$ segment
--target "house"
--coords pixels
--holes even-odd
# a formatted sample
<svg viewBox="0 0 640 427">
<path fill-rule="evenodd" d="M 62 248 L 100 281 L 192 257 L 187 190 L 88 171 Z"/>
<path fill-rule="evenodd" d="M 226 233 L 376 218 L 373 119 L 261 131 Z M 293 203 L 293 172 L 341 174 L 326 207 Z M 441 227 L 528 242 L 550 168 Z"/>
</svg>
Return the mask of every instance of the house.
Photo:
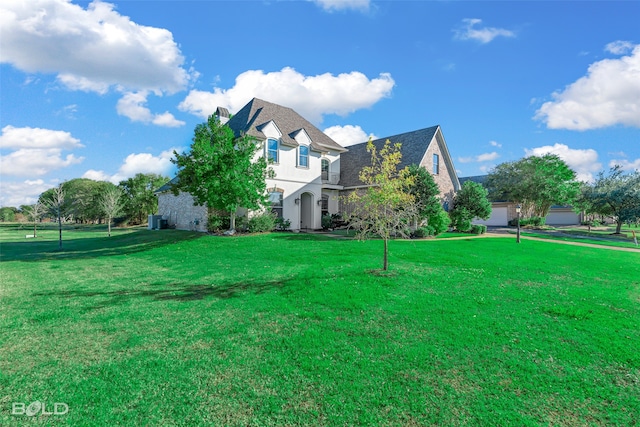
<svg viewBox="0 0 640 427">
<path fill-rule="evenodd" d="M 516 203 L 505 201 L 491 201 L 492 212 L 490 217 L 486 220 L 482 220 L 478 218 L 472 220 L 473 224 L 483 224 L 489 226 L 507 226 L 509 222 L 517 218 Z M 555 205 L 551 207 L 544 224 L 551 225 L 579 225 L 583 219 L 583 215 L 577 213 L 569 206 L 561 206 Z M 473 176 L 460 178 L 461 185 L 468 181 L 475 182 L 485 186 L 488 175 L 483 175 L 479 176 Z"/>
<path fill-rule="evenodd" d="M 267 187 L 272 209 L 278 216 L 290 220 L 292 229 L 320 229 L 322 214 L 338 212 L 339 191 L 343 188 L 340 184 L 340 156 L 347 150 L 290 108 L 254 98 L 231 118 L 226 108 L 218 108 L 215 113 L 221 121 L 232 129 L 237 138 L 244 134 L 255 138 L 261 146 L 260 155 L 269 158 L 275 175 L 274 179 L 267 179 Z M 202 206 L 193 206 L 193 198 L 184 192 L 175 197 L 166 185 L 158 190 L 158 212 L 177 228 L 206 231 L 207 209 Z M 247 214 L 241 210 L 240 216 Z"/>
<path fill-rule="evenodd" d="M 460 188 L 460 183 L 451 157 L 440 126 L 436 126 L 378 139 L 373 142 L 379 152 L 388 139 L 392 144 L 401 143 L 402 160 L 397 169 L 415 164 L 423 167 L 431 173 L 440 190 L 440 196 L 444 207 L 451 203 L 454 195 Z M 359 178 L 359 174 L 363 167 L 371 164 L 371 154 L 366 150 L 367 142 L 349 146 L 349 151 L 341 155 L 342 170 L 340 183 L 343 187 L 343 193 L 365 187 Z"/>
<path fill-rule="evenodd" d="M 322 215 L 341 212 L 340 196 L 363 186 L 357 177 L 363 165 L 370 164 L 370 154 L 366 150 L 366 142 L 344 148 L 292 109 L 254 98 L 232 117 L 225 108 L 218 108 L 215 113 L 221 121 L 232 129 L 237 138 L 244 134 L 254 137 L 262 147 L 258 155 L 271 159 L 271 166 L 276 176 L 266 180 L 271 208 L 278 216 L 289 220 L 293 230 L 320 229 Z M 461 187 L 440 127 L 435 126 L 376 140 L 374 144 L 381 147 L 388 138 L 393 143 L 402 143 L 403 160 L 400 168 L 413 163 L 423 166 L 433 173 L 436 183 L 440 186 L 443 203 L 450 202 L 455 192 Z M 180 229 L 205 231 L 209 211 L 203 206 L 194 206 L 192 196 L 186 192 L 174 197 L 169 187 L 174 180 L 157 190 L 158 212 L 170 225 Z M 246 215 L 247 211 L 239 210 L 239 216 Z"/>
</svg>

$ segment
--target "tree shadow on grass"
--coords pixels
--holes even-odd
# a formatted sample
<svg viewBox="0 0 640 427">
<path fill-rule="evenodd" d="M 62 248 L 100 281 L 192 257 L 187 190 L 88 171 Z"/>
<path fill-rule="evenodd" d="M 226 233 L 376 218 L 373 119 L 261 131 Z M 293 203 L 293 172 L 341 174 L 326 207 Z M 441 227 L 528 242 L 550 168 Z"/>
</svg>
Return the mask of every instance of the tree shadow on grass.
<svg viewBox="0 0 640 427">
<path fill-rule="evenodd" d="M 50 240 L 0 243 L 0 261 L 26 261 L 24 262 L 47 260 L 78 259 L 88 259 L 107 256 L 123 255 L 146 251 L 155 248 L 180 242 L 193 240 L 203 237 L 202 233 L 171 230 L 155 231 L 140 230 L 135 232 L 114 236 L 74 238 L 63 238 L 63 250 L 58 249 L 59 240 Z"/>
<path fill-rule="evenodd" d="M 274 288 L 279 288 L 296 279 L 288 278 L 289 279 L 244 281 L 224 284 L 155 283 L 144 289 L 140 289 L 109 291 L 62 291 L 42 292 L 31 294 L 37 297 L 84 298 L 95 298 L 99 303 L 90 308 L 96 309 L 109 307 L 122 304 L 135 299 L 149 299 L 155 301 L 176 301 L 183 302 L 203 300 L 207 298 L 226 299 L 234 298 L 246 293 L 260 294 Z"/>
</svg>

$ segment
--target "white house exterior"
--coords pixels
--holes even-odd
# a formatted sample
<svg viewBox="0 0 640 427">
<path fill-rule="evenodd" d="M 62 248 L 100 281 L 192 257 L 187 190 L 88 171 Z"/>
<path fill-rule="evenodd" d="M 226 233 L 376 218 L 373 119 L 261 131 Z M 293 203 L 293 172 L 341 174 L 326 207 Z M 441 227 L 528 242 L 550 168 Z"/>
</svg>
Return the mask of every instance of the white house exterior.
<svg viewBox="0 0 640 427">
<path fill-rule="evenodd" d="M 340 154 L 349 151 L 337 143 L 293 110 L 289 108 L 255 98 L 230 118 L 226 109 L 218 108 L 216 112 L 222 122 L 231 128 L 237 137 L 244 134 L 254 137 L 261 146 L 259 155 L 272 159 L 270 166 L 275 173 L 275 177 L 266 181 L 273 211 L 279 216 L 290 221 L 292 230 L 320 229 L 322 214 L 338 213 L 338 195 L 343 186 L 339 186 L 340 174 Z M 182 193 L 175 197 L 169 190 L 171 188 L 167 185 L 158 190 L 158 213 L 168 220 L 169 225 L 181 229 L 206 231 L 207 216 L 205 207 L 193 207 L 193 200 L 189 194 Z M 245 210 L 240 210 L 239 215 L 247 214 Z"/>
</svg>

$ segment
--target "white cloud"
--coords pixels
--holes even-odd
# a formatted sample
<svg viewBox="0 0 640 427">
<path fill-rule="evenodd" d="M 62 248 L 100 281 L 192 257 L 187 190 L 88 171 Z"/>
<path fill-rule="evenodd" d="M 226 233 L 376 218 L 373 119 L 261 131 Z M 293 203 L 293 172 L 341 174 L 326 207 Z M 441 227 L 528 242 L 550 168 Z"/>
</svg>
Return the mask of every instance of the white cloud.
<svg viewBox="0 0 640 427">
<path fill-rule="evenodd" d="M 336 125 L 325 129 L 324 132 L 326 134 L 335 141 L 344 147 L 347 147 L 356 144 L 368 141 L 369 138 L 378 139 L 375 135 L 366 133 L 360 126 L 355 126 L 351 125 L 341 126 Z"/>
<path fill-rule="evenodd" d="M 461 40 L 475 40 L 481 43 L 485 44 L 490 42 L 497 37 L 515 37 L 515 33 L 509 30 L 491 27 L 477 28 L 475 27 L 483 22 L 481 19 L 473 18 L 467 18 L 462 20 L 463 24 L 458 28 L 454 30 L 454 38 Z"/>
<path fill-rule="evenodd" d="M 623 170 L 628 171 L 640 170 L 640 158 L 638 158 L 632 161 L 625 159 L 614 159 L 609 162 L 609 167 L 613 167 L 617 165 L 621 166 Z"/>
<path fill-rule="evenodd" d="M 167 112 L 160 114 L 154 114 L 146 106 L 148 93 L 145 90 L 140 92 L 131 92 L 125 93 L 121 99 L 117 102 L 116 109 L 119 115 L 127 117 L 134 122 L 151 123 L 161 126 L 170 127 L 178 127 L 184 125 L 184 121 L 177 120 L 171 113 Z"/>
<path fill-rule="evenodd" d="M 460 163 L 483 162 L 492 161 L 498 158 L 499 154 L 496 152 L 493 152 L 489 153 L 485 153 L 475 156 L 463 157 L 459 157 L 458 160 Z"/>
<path fill-rule="evenodd" d="M 32 177 L 44 175 L 52 171 L 82 162 L 84 158 L 69 154 L 63 157 L 61 151 L 84 147 L 79 140 L 73 137 L 69 132 L 27 127 L 19 128 L 8 125 L 3 128 L 0 137 L 0 148 L 16 150 L 9 153 L 3 153 L 0 159 L 0 170 L 2 175 Z"/>
<path fill-rule="evenodd" d="M 602 164 L 598 162 L 598 155 L 596 151 L 592 149 L 570 149 L 567 145 L 557 143 L 552 146 L 544 146 L 531 149 L 525 149 L 526 156 L 542 156 L 546 154 L 554 154 L 567 163 L 570 168 L 576 172 L 577 179 L 582 181 L 591 182 L 594 178 L 593 174 L 599 172 L 602 168 Z"/>
<path fill-rule="evenodd" d="M 536 113 L 534 118 L 545 122 L 548 128 L 555 129 L 584 130 L 601 128 L 620 124 L 628 126 L 640 127 L 640 45 L 635 45 L 630 55 L 615 59 L 605 59 L 594 63 L 589 66 L 587 75 L 579 79 L 565 88 L 562 92 L 556 92 L 552 94 L 553 101 L 545 102 Z M 610 46 L 608 50 L 621 52 L 623 50 Z"/>
<path fill-rule="evenodd" d="M 175 92 L 185 89 L 189 81 L 196 77 L 196 73 L 183 67 L 184 59 L 170 31 L 160 28 L 140 25 L 114 11 L 114 5 L 98 1 L 91 2 L 86 9 L 67 0 L 4 1 L 0 7 L 0 43 L 1 61 L 27 72 L 56 73 L 60 82 L 72 89 L 103 93 L 113 84 L 131 90 L 145 90 Z"/>
<path fill-rule="evenodd" d="M 489 142 L 490 145 L 494 147 L 501 148 L 502 146 L 502 144 L 501 144 L 496 141 L 493 141 L 493 140 Z"/>
<path fill-rule="evenodd" d="M 61 149 L 52 148 L 50 149 L 20 149 L 3 156 L 0 159 L 0 169 L 4 175 L 30 177 L 41 176 L 58 169 L 82 162 L 84 158 L 69 154 L 63 159 Z"/>
<path fill-rule="evenodd" d="M 0 137 L 0 148 L 21 149 L 49 149 L 53 148 L 60 149 L 70 149 L 83 147 L 79 140 L 73 137 L 69 132 L 27 127 L 19 128 L 8 125 L 2 129 Z"/>
<path fill-rule="evenodd" d="M 310 0 L 315 3 L 321 7 L 326 11 L 330 12 L 350 9 L 357 10 L 365 12 L 369 10 L 370 6 L 370 0 Z"/>
<path fill-rule="evenodd" d="M 18 207 L 22 205 L 30 205 L 35 203 L 43 192 L 57 185 L 57 183 L 47 183 L 41 179 L 35 179 L 37 180 L 14 181 L 2 181 L 2 191 L 0 194 L 0 206 L 5 207 Z"/>
<path fill-rule="evenodd" d="M 329 73 L 313 76 L 304 76 L 288 66 L 280 71 L 265 73 L 261 70 L 249 70 L 237 76 L 234 87 L 227 89 L 214 88 L 213 92 L 192 90 L 179 106 L 180 110 L 189 112 L 205 119 L 219 106 L 229 109 L 232 113 L 236 112 L 254 97 L 290 107 L 307 119 L 317 124 L 322 121 L 322 116 L 326 114 L 335 114 L 343 116 L 362 108 L 368 108 L 383 98 L 389 96 L 395 83 L 390 74 L 382 72 L 378 78 L 369 79 L 363 74 L 359 72 L 343 73 L 336 76 Z"/>
<path fill-rule="evenodd" d="M 629 41 L 623 41 L 619 40 L 607 44 L 605 47 L 605 51 L 617 55 L 622 55 L 630 52 L 634 49 L 634 44 Z"/>
<path fill-rule="evenodd" d="M 132 177 L 139 173 L 149 173 L 169 176 L 174 167 L 170 160 L 173 156 L 173 150 L 181 152 L 183 148 L 173 148 L 173 147 L 155 156 L 150 153 L 132 153 L 125 158 L 123 163 L 115 174 L 110 175 L 102 171 L 90 169 L 81 177 L 101 181 L 108 181 L 117 184 L 121 181 Z"/>
</svg>

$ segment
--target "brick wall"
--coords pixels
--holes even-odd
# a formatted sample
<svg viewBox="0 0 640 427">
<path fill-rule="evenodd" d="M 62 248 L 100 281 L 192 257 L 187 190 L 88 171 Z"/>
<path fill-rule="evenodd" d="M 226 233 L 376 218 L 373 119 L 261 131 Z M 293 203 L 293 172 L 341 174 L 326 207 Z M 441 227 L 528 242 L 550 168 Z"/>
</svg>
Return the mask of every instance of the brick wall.
<svg viewBox="0 0 640 427">
<path fill-rule="evenodd" d="M 163 216 L 163 219 L 167 219 L 169 226 L 184 230 L 207 231 L 208 208 L 202 206 L 193 206 L 193 198 L 190 194 L 182 192 L 176 197 L 171 192 L 158 194 L 158 214 Z"/>
</svg>

